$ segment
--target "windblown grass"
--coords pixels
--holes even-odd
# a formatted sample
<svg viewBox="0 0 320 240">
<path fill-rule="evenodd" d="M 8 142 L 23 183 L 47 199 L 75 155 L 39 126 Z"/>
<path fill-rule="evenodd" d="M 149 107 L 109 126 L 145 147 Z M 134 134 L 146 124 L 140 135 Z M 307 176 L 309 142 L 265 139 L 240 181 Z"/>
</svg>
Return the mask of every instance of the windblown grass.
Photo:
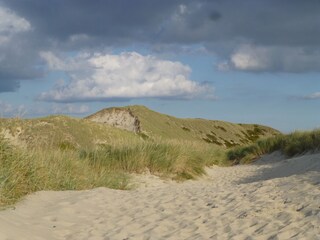
<svg viewBox="0 0 320 240">
<path fill-rule="evenodd" d="M 87 151 L 83 149 L 80 153 L 80 158 L 88 159 L 92 166 L 96 165 L 105 167 L 111 171 L 120 171 L 130 173 L 141 173 L 147 170 L 156 175 L 166 177 L 170 177 L 174 179 L 193 179 L 205 173 L 204 167 L 207 166 L 224 162 L 224 156 L 220 148 L 215 148 L 206 144 L 202 144 L 189 142 L 180 143 L 176 141 L 153 142 L 149 141 L 144 142 L 140 141 L 140 142 L 118 145 L 101 145 L 98 149 Z"/>
<path fill-rule="evenodd" d="M 130 140 L 127 142 L 119 141 L 115 141 L 113 145 L 109 145 L 103 144 L 96 148 L 82 149 L 71 148 L 66 145 L 55 148 L 20 149 L 11 145 L 4 139 L 0 137 L 0 206 L 5 206 L 13 204 L 24 196 L 30 193 L 43 190 L 78 190 L 89 189 L 99 187 L 107 187 L 117 189 L 126 189 L 130 188 L 130 173 L 142 173 L 148 170 L 153 174 L 178 180 L 193 179 L 205 173 L 204 167 L 216 163 L 222 164 L 225 160 L 223 152 L 220 148 L 215 148 L 208 144 L 204 144 L 189 142 L 167 141 L 158 141 Z"/>
<path fill-rule="evenodd" d="M 32 192 L 44 190 L 79 190 L 88 189 L 101 186 L 118 189 L 128 189 L 129 178 L 127 174 L 107 171 L 108 169 L 97 166 L 92 167 L 90 163 L 85 159 L 79 159 L 76 151 L 61 151 L 57 150 L 51 151 L 42 151 L 38 150 L 28 151 L 12 147 L 4 140 L 0 138 L 0 206 L 13 204 L 22 197 Z"/>
<path fill-rule="evenodd" d="M 275 130 L 266 127 L 255 125 L 243 125 L 197 119 L 179 119 L 151 111 L 143 107 L 135 106 L 131 110 L 138 116 L 144 130 L 142 133 L 138 134 L 82 119 L 71 118 L 64 116 L 51 116 L 35 119 L 0 119 L 0 134 L 5 138 L 0 138 L 0 206 L 5 206 L 13 204 L 24 196 L 35 191 L 48 190 L 76 190 L 89 189 L 101 186 L 118 189 L 130 189 L 130 174 L 148 172 L 158 176 L 177 180 L 194 179 L 205 174 L 205 167 L 215 164 L 220 165 L 227 165 L 231 163 L 226 159 L 225 148 L 233 145 L 248 143 L 254 138 L 276 134 Z"/>
<path fill-rule="evenodd" d="M 255 143 L 247 146 L 237 147 L 228 151 L 227 154 L 227 158 L 235 163 L 243 163 L 250 162 L 256 159 L 262 155 L 276 151 L 280 151 L 290 157 L 308 152 L 314 152 L 320 150 L 320 130 L 313 130 L 315 131 L 301 132 L 294 132 L 290 134 L 286 135 L 280 135 L 273 137 L 259 140 Z"/>
</svg>

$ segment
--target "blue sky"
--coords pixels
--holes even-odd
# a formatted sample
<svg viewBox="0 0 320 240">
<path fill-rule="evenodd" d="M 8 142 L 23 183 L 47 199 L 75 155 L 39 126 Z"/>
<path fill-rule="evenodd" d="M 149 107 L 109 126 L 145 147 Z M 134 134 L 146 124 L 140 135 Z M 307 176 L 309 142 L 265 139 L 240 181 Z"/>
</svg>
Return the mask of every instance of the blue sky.
<svg viewBox="0 0 320 240">
<path fill-rule="evenodd" d="M 313 0 L 307 1 L 289 0 L 277 1 L 249 0 L 241 3 L 235 0 L 199 0 L 175 0 L 171 1 L 141 0 L 98 1 L 72 0 L 67 2 L 60 0 L 36 1 L 0 0 L 0 114 L 4 117 L 35 117 L 53 114 L 65 114 L 80 117 L 88 115 L 105 107 L 141 104 L 160 112 L 180 117 L 196 117 L 246 123 L 257 123 L 271 126 L 285 132 L 320 128 L 320 115 L 317 110 L 320 102 L 320 15 L 320 2 Z"/>
</svg>

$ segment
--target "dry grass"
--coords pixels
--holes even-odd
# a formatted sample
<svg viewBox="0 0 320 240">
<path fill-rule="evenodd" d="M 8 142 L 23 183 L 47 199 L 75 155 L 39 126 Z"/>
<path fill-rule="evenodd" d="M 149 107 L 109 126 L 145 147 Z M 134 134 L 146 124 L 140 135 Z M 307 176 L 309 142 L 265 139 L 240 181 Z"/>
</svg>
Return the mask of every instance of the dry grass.
<svg viewBox="0 0 320 240">
<path fill-rule="evenodd" d="M 244 163 L 251 162 L 255 159 L 259 158 L 261 155 L 269 153 L 276 151 L 281 151 L 289 157 L 297 155 L 320 150 L 320 130 L 313 130 L 315 131 L 303 132 L 298 131 L 287 135 L 280 135 L 273 137 L 260 140 L 253 144 L 247 146 L 237 147 L 228 151 L 227 155 L 228 159 L 234 161 L 234 163 Z"/>
<path fill-rule="evenodd" d="M 22 197 L 32 192 L 44 190 L 77 190 L 88 189 L 102 186 L 111 188 L 122 189 L 128 188 L 129 176 L 123 173 L 117 172 L 112 172 L 105 168 L 97 166 L 93 166 L 85 159 L 79 159 L 78 152 L 72 151 L 66 151 L 56 150 L 52 151 L 34 150 L 25 150 L 15 148 L 9 145 L 7 141 L 0 139 L 0 206 L 13 204 Z"/>
<path fill-rule="evenodd" d="M 193 179 L 205 173 L 204 167 L 216 163 L 223 163 L 225 159 L 223 152 L 220 148 L 215 148 L 208 144 L 202 144 L 191 142 L 163 141 L 157 142 L 140 140 L 124 140 L 114 141 L 112 145 L 103 144 L 93 148 L 83 148 L 81 149 L 71 148 L 67 146 L 55 148 L 17 148 L 12 146 L 5 140 L 1 137 L 0 142 L 0 206 L 5 206 L 13 204 L 24 196 L 35 191 L 48 190 L 76 190 L 89 189 L 99 187 L 106 187 L 118 189 L 128 189 L 130 181 L 130 173 L 142 173 L 148 169 L 152 173 L 159 176 L 170 178 L 177 180 Z"/>
<path fill-rule="evenodd" d="M 118 108 L 118 110 L 129 111 L 140 120 L 141 128 L 144 135 L 155 140 L 159 138 L 169 140 L 175 139 L 181 141 L 197 141 L 203 143 L 209 143 L 212 145 L 218 145 L 227 148 L 237 145 L 242 145 L 251 143 L 260 138 L 274 135 L 280 133 L 274 129 L 264 126 L 253 124 L 238 124 L 222 121 L 218 121 L 202 119 L 186 119 L 178 118 L 153 111 L 143 106 L 139 106 L 138 105 Z M 113 109 L 105 109 L 100 112 L 100 114 L 109 114 L 107 113 Z"/>
<path fill-rule="evenodd" d="M 101 186 L 118 189 L 128 189 L 130 185 L 130 174 L 148 171 L 156 175 L 177 180 L 194 179 L 205 174 L 205 166 L 230 164 L 226 157 L 224 147 L 235 144 L 230 139 L 228 131 L 232 132 L 238 139 L 249 141 L 261 135 L 274 133 L 275 131 L 255 125 L 251 126 L 216 122 L 198 119 L 188 120 L 179 119 L 156 113 L 142 107 L 136 107 L 135 111 L 142 111 L 142 127 L 149 130 L 140 134 L 136 134 L 123 130 L 89 121 L 61 116 L 51 116 L 43 118 L 26 120 L 20 119 L 0 119 L 0 131 L 10 142 L 0 137 L 0 206 L 5 206 L 13 204 L 24 196 L 35 191 L 48 190 L 76 190 L 89 189 Z M 222 146 L 215 145 L 217 141 L 223 142 Z M 204 141 L 203 136 L 208 137 L 209 141 Z M 218 136 L 226 136 L 224 140 Z"/>
<path fill-rule="evenodd" d="M 170 177 L 176 179 L 193 179 L 200 175 L 204 174 L 204 167 L 215 164 L 222 164 L 225 160 L 222 148 L 213 147 L 207 144 L 202 144 L 195 142 L 161 141 L 138 141 L 134 142 L 111 145 L 103 145 L 96 149 L 92 150 L 82 150 L 79 157 L 89 159 L 92 165 L 104 166 L 111 171 L 121 171 L 129 173 L 142 173 L 147 169 L 153 174 L 165 177 Z"/>
</svg>

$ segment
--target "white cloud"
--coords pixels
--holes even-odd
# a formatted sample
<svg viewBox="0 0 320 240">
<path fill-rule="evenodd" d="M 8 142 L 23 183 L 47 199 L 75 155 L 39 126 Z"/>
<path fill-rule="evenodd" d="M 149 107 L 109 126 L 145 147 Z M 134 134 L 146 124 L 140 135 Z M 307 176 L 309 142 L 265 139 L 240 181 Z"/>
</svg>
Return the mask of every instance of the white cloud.
<svg viewBox="0 0 320 240">
<path fill-rule="evenodd" d="M 85 114 L 89 112 L 90 112 L 90 107 L 84 104 L 69 104 L 71 103 L 65 104 L 61 103 L 57 104 L 57 103 L 43 105 L 43 104 L 36 103 L 31 106 L 19 105 L 14 105 L 5 101 L 0 100 L 0 117 L 16 117 L 35 116 L 44 115 L 57 114 L 78 115 Z"/>
<path fill-rule="evenodd" d="M 17 33 L 28 31 L 32 28 L 29 22 L 25 19 L 17 15 L 12 11 L 6 8 L 0 6 L 0 45 L 6 43 L 10 40 L 11 36 Z"/>
<path fill-rule="evenodd" d="M 261 70 L 266 69 L 269 65 L 270 64 L 268 61 L 269 59 L 267 50 L 263 48 L 254 48 L 250 46 L 243 46 L 235 53 L 231 56 L 231 61 L 235 68 L 239 70 Z"/>
<path fill-rule="evenodd" d="M 62 60 L 51 53 L 43 53 L 42 56 L 47 62 L 51 70 L 59 70 L 64 71 L 69 77 L 69 83 L 62 85 L 58 85 L 51 90 L 43 93 L 39 96 L 39 100 L 62 102 L 89 101 L 101 101 L 119 98 L 125 99 L 154 97 L 161 98 L 183 98 L 206 97 L 213 97 L 213 89 L 188 79 L 192 69 L 182 63 L 159 59 L 150 55 L 146 56 L 141 55 L 135 52 L 126 52 L 118 55 L 106 54 L 91 54 L 83 53 L 75 57 L 71 57 L 66 60 Z"/>
<path fill-rule="evenodd" d="M 78 56 L 73 58 L 71 57 L 62 59 L 53 53 L 49 51 L 43 51 L 39 53 L 39 54 L 42 59 L 45 60 L 50 70 L 55 71 L 56 71 L 77 72 L 89 67 L 90 67 L 89 64 L 88 60 L 91 56 L 90 54 L 86 53 L 81 53 L 77 55 Z"/>
<path fill-rule="evenodd" d="M 12 112 L 13 110 L 13 106 L 10 104 L 6 102 L 0 100 L 0 107 L 2 114 Z"/>
<path fill-rule="evenodd" d="M 90 37 L 86 34 L 73 34 L 75 35 L 71 35 L 69 38 L 70 41 L 73 42 L 85 41 L 90 39 Z"/>
<path fill-rule="evenodd" d="M 23 105 L 15 106 L 7 102 L 0 100 L 0 117 L 23 117 L 27 112 L 27 110 L 25 106 Z"/>
<path fill-rule="evenodd" d="M 217 68 L 222 71 L 231 70 L 247 71 L 260 72 L 293 72 L 297 73 L 301 72 L 320 71 L 320 51 L 315 49 L 296 47 L 267 47 L 257 46 L 246 44 L 247 45 L 242 45 L 238 48 L 230 55 L 229 59 L 218 64 Z"/>
<path fill-rule="evenodd" d="M 320 92 L 317 92 L 313 93 L 304 97 L 306 99 L 320 99 Z"/>
<path fill-rule="evenodd" d="M 73 104 L 53 104 L 51 107 L 53 115 L 54 114 L 81 114 L 88 113 L 90 110 L 89 106 L 85 105 L 80 105 L 80 106 Z"/>
<path fill-rule="evenodd" d="M 181 15 L 182 13 L 182 15 L 186 13 L 187 11 L 187 6 L 183 4 L 179 5 L 179 11 Z"/>
<path fill-rule="evenodd" d="M 62 60 L 56 56 L 51 52 L 40 52 L 39 54 L 41 58 L 45 60 L 48 65 L 49 69 L 54 70 L 67 70 L 67 66 L 68 67 L 63 60 Z"/>
</svg>

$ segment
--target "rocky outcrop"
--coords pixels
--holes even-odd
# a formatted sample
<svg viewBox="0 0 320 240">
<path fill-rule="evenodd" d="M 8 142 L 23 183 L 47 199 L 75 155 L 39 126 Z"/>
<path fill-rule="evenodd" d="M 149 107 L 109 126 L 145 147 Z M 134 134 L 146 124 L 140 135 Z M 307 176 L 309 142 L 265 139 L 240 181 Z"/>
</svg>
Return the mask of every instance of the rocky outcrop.
<svg viewBox="0 0 320 240">
<path fill-rule="evenodd" d="M 87 119 L 95 122 L 107 124 L 115 127 L 133 132 L 138 133 L 140 132 L 140 122 L 137 116 L 133 116 L 135 115 L 128 109 L 120 108 L 107 108 L 85 118 Z"/>
</svg>

